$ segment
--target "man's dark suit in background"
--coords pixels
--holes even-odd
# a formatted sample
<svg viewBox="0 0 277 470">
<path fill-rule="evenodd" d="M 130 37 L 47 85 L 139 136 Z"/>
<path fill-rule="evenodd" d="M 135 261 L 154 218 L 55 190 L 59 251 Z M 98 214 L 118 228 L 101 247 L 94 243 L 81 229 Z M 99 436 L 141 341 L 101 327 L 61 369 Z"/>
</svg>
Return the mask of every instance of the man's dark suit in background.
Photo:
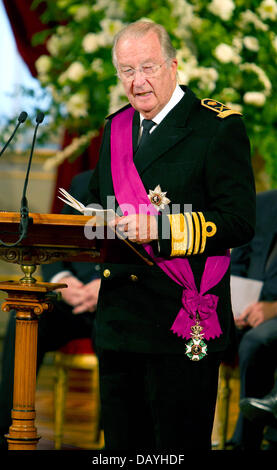
<svg viewBox="0 0 277 470">
<path fill-rule="evenodd" d="M 273 251 L 277 240 L 277 190 L 273 190 L 257 194 L 256 215 L 256 230 L 255 235 L 251 242 L 239 248 L 232 249 L 231 262 L 231 273 L 235 275 L 263 281 L 263 286 L 259 300 L 263 308 L 270 307 L 270 314 L 265 314 L 265 320 L 256 326 L 252 327 L 248 325 L 238 331 L 240 338 L 239 355 L 241 398 L 250 397 L 263 397 L 271 391 L 274 383 L 274 374 L 277 363 L 276 355 L 277 351 L 277 253 Z M 251 423 L 240 413 L 233 439 L 234 444 L 247 449 L 251 448 L 255 449 L 260 447 L 264 427 L 262 423 Z M 272 428 L 267 430 L 266 439 L 277 442 L 277 430 Z M 273 257 L 268 264 L 269 257 L 273 252 Z"/>
<path fill-rule="evenodd" d="M 38 339 L 37 372 L 42 364 L 45 353 L 49 351 L 55 351 L 70 341 L 77 338 L 92 337 L 94 317 L 94 313 L 88 312 L 77 314 L 72 313 L 73 307 L 61 300 L 54 300 L 54 309 L 50 312 L 45 312 L 39 317 L 38 328 Z M 11 422 L 11 414 L 13 395 L 14 351 L 15 331 L 15 312 L 11 312 L 4 341 L 2 361 L 2 377 L 0 391 L 0 435 L 2 436 L 7 432 Z M 49 282 L 53 276 L 60 272 L 69 272 L 85 284 L 93 280 L 99 278 L 99 266 L 93 263 L 77 262 L 57 262 L 51 264 L 42 266 L 42 273 L 45 281 Z M 92 170 L 79 174 L 73 179 L 70 191 L 72 195 L 84 203 L 86 202 L 88 182 L 92 174 Z M 64 214 L 72 214 L 76 212 L 68 206 L 65 206 L 63 210 Z"/>
</svg>

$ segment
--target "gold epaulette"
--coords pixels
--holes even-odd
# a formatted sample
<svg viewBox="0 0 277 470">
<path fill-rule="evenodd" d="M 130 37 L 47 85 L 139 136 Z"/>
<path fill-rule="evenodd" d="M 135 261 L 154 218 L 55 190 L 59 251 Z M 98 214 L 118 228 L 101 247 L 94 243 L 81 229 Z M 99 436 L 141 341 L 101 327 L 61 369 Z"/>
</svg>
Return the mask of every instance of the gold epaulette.
<svg viewBox="0 0 277 470">
<path fill-rule="evenodd" d="M 171 256 L 188 256 L 203 253 L 206 245 L 206 238 L 214 236 L 217 230 L 216 225 L 212 222 L 206 222 L 202 212 L 184 212 L 186 213 L 168 215 L 171 229 Z"/>
<path fill-rule="evenodd" d="M 233 114 L 236 114 L 241 115 L 243 114 L 238 111 L 232 110 L 232 109 L 225 105 L 217 101 L 213 100 L 209 98 L 206 98 L 201 100 L 201 105 L 217 113 L 217 117 L 221 118 L 225 118 Z"/>
</svg>

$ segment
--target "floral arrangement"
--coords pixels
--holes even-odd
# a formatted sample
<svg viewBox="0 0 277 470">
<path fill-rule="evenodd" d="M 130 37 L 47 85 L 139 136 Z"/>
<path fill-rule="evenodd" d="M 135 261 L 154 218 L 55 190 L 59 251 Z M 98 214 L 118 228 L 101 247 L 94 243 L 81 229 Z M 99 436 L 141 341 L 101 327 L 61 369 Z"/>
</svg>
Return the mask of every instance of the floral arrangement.
<svg viewBox="0 0 277 470">
<path fill-rule="evenodd" d="M 275 156 L 277 145 L 277 95 L 274 91 L 277 81 L 277 2 L 273 0 L 183 0 L 112 0 L 58 0 L 54 2 L 48 0 L 46 10 L 42 20 L 49 25 L 54 19 L 60 25 L 33 37 L 35 44 L 46 39 L 49 55 L 42 55 L 36 62 L 38 77 L 43 87 L 50 89 L 52 100 L 48 111 L 52 117 L 49 126 L 56 130 L 64 126 L 78 134 L 70 149 L 59 152 L 48 164 L 58 164 L 65 158 L 76 157 L 97 133 L 103 124 L 106 116 L 126 103 L 122 87 L 111 61 L 111 52 L 113 37 L 125 24 L 143 18 L 163 24 L 169 33 L 178 52 L 178 75 L 180 83 L 189 85 L 199 98 L 213 98 L 243 113 L 252 146 L 252 153 L 259 152 L 265 160 L 272 184 L 277 183 L 277 160 Z M 36 0 L 32 3 L 34 8 L 43 0 Z"/>
</svg>

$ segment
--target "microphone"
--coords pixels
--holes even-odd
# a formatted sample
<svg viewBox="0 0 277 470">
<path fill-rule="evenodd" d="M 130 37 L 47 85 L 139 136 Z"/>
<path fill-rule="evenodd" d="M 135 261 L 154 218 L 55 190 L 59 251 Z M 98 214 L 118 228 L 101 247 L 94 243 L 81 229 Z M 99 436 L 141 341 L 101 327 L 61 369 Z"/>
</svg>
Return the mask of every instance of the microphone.
<svg viewBox="0 0 277 470">
<path fill-rule="evenodd" d="M 0 158 L 8 146 L 11 141 L 14 137 L 20 124 L 24 123 L 27 118 L 28 114 L 24 111 L 22 111 L 19 116 L 18 118 L 18 122 L 12 134 L 4 146 L 0 153 Z"/>
<path fill-rule="evenodd" d="M 40 111 L 37 114 L 36 119 L 36 123 L 31 149 L 25 180 L 24 185 L 21 202 L 20 216 L 20 224 L 21 240 L 26 237 L 28 229 L 29 221 L 30 221 L 29 214 L 28 204 L 26 194 L 28 184 L 29 176 L 33 154 L 36 138 L 37 133 L 39 125 L 43 122 L 44 118 L 44 113 Z"/>
<path fill-rule="evenodd" d="M 34 133 L 30 155 L 28 165 L 24 186 L 22 198 L 21 202 L 19 231 L 20 235 L 17 241 L 13 243 L 8 244 L 0 240 L 0 245 L 7 247 L 13 247 L 17 245 L 25 238 L 27 234 L 28 226 L 30 220 L 29 215 L 28 205 L 26 196 L 26 192 L 27 188 L 30 169 L 36 138 L 38 127 L 44 120 L 44 113 L 38 112 L 36 119 L 36 125 Z M 28 113 L 23 112 L 19 117 L 21 122 L 20 123 L 25 121 Z"/>
</svg>

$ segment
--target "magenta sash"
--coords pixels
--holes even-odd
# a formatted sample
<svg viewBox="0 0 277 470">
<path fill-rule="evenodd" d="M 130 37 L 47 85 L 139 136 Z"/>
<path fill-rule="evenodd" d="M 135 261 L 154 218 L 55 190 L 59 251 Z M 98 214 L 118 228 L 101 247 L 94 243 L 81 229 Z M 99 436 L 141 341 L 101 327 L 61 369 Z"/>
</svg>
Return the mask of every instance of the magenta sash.
<svg viewBox="0 0 277 470">
<path fill-rule="evenodd" d="M 218 301 L 218 296 L 205 293 L 215 286 L 222 279 L 228 268 L 230 261 L 229 250 L 225 256 L 213 256 L 207 258 L 202 278 L 199 293 L 196 287 L 193 273 L 188 258 L 179 257 L 168 259 L 156 257 L 150 244 L 143 244 L 144 248 L 158 266 L 174 281 L 183 287 L 182 306 L 170 329 L 179 336 L 190 339 L 191 326 L 195 324 L 197 311 L 200 316 L 200 324 L 204 327 L 203 332 L 206 339 L 219 337 L 222 333 L 216 310 Z M 115 196 L 123 213 L 145 213 L 157 216 L 158 212 L 151 203 L 141 179 L 133 162 L 132 137 L 132 120 L 135 109 L 131 107 L 118 114 L 112 119 L 111 130 L 111 169 Z"/>
</svg>

